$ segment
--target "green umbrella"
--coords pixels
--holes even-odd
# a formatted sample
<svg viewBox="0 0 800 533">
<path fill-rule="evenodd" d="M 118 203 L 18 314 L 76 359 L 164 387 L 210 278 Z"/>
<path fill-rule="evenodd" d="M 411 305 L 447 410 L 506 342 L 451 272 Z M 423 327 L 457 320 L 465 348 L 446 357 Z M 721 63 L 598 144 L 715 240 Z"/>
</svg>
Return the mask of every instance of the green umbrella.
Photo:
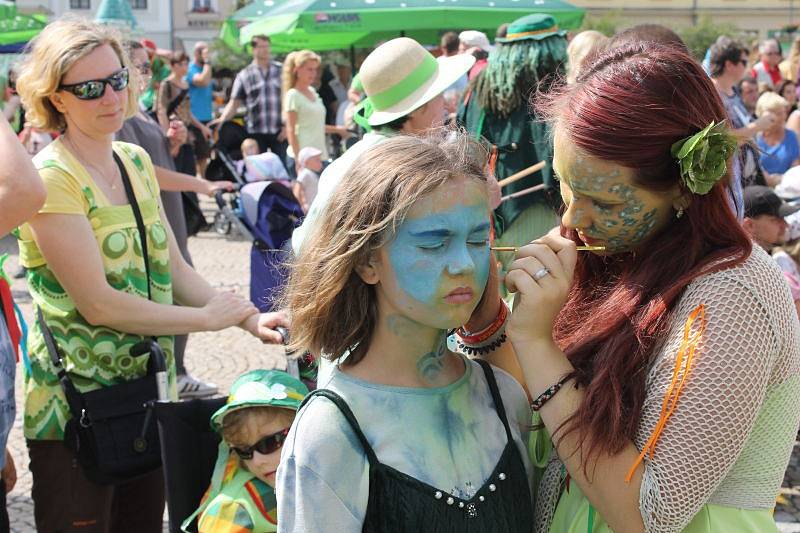
<svg viewBox="0 0 800 533">
<path fill-rule="evenodd" d="M 36 15 L 32 16 L 17 14 L 15 9 L 11 10 L 4 3 L 0 5 L 0 45 L 9 45 L 21 43 L 25 43 L 37 35 L 46 26 L 47 22 L 44 16 Z"/>
<path fill-rule="evenodd" d="M 585 11 L 561 0 L 282 0 L 255 0 L 241 16 L 252 16 L 261 11 L 260 18 L 240 29 L 240 43 L 247 43 L 254 35 L 265 34 L 271 37 L 274 50 L 279 52 L 305 48 L 320 51 L 358 47 L 370 47 L 383 40 L 405 35 L 426 44 L 434 44 L 443 29 L 470 29 L 483 31 L 492 36 L 499 25 L 532 13 L 545 13 L 553 16 L 561 28 L 579 28 Z M 264 5 L 273 1 L 273 6 Z"/>
</svg>

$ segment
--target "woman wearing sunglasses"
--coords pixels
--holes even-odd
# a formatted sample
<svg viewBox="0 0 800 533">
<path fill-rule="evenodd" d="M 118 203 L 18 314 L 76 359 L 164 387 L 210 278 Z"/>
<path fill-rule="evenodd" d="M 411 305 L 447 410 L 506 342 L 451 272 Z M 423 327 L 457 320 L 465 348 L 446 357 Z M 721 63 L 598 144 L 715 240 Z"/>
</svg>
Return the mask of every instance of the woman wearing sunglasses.
<svg viewBox="0 0 800 533">
<path fill-rule="evenodd" d="M 39 212 L 19 233 L 21 263 L 27 267 L 29 290 L 59 348 L 71 380 L 82 393 L 144 376 L 147 360 L 129 356 L 130 347 L 147 336 L 155 336 L 167 355 L 170 396 L 176 398 L 172 335 L 227 328 L 236 324 L 254 333 L 263 325 L 263 339 L 280 340 L 280 335 L 265 328 L 274 315 L 260 319 L 254 307 L 236 294 L 217 292 L 183 260 L 159 200 L 159 188 L 148 153 L 138 146 L 113 141 L 114 135 L 137 109 L 137 72 L 129 70 L 129 62 L 114 30 L 81 19 L 67 18 L 51 23 L 33 42 L 19 74 L 20 96 L 33 126 L 62 135 L 33 159 L 47 190 L 47 200 Z M 90 524 L 92 531 L 137 532 L 161 531 L 164 500 L 162 473 L 158 471 L 114 485 L 99 485 L 89 480 L 63 441 L 65 424 L 71 416 L 37 323 L 28 342 L 32 371 L 25 376 L 24 433 L 28 440 L 37 530 L 42 531 L 71 531 Z M 123 173 L 128 176 L 145 226 L 149 275 L 144 261 L 137 225 L 123 183 Z"/>
</svg>

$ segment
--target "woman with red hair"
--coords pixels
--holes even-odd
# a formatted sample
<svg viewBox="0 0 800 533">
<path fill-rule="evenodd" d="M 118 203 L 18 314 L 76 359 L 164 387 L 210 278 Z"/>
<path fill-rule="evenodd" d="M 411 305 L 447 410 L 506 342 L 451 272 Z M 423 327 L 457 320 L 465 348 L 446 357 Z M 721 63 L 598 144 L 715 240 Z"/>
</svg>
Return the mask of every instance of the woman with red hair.
<svg viewBox="0 0 800 533">
<path fill-rule="evenodd" d="M 728 205 L 726 191 L 735 143 L 725 124 L 725 111 L 715 88 L 696 62 L 681 50 L 639 42 L 610 50 L 585 67 L 575 83 L 549 98 L 544 110 L 555 126 L 554 165 L 566 207 L 561 228 L 519 250 L 505 281 L 517 298 L 504 336 L 494 339 L 488 358 L 523 377 L 539 416 L 555 449 L 545 458 L 539 442 L 531 452 L 547 463 L 536 497 L 536 531 L 760 532 L 777 531 L 771 513 L 792 449 L 800 415 L 800 330 L 790 294 L 778 268 L 759 247 L 753 247 Z M 576 251 L 578 244 L 596 247 L 593 252 Z"/>
</svg>

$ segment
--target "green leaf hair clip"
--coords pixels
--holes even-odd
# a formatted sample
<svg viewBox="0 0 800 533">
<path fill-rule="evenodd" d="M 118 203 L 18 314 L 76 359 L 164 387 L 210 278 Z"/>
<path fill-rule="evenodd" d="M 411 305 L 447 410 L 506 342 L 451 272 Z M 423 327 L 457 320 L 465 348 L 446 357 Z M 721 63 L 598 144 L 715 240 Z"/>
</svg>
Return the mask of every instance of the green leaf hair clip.
<svg viewBox="0 0 800 533">
<path fill-rule="evenodd" d="M 676 142 L 671 146 L 671 154 L 677 160 L 684 183 L 691 192 L 701 195 L 707 194 L 719 180 L 725 175 L 727 168 L 727 161 L 738 145 L 723 121 L 719 123 L 712 122 L 700 132 Z"/>
</svg>

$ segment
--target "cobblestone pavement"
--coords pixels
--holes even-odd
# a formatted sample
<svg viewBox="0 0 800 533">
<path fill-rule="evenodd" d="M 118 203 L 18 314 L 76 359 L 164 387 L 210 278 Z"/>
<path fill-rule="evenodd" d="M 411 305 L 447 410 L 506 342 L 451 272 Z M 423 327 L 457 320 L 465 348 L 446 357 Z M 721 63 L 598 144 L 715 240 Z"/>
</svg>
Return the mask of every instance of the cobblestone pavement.
<svg viewBox="0 0 800 533">
<path fill-rule="evenodd" d="M 226 393 L 233 380 L 243 372 L 256 368 L 270 368 L 284 366 L 281 348 L 264 345 L 237 327 L 220 332 L 191 334 L 186 353 L 186 365 L 190 373 L 203 380 L 212 381 L 220 386 L 221 393 Z M 249 294 L 249 242 L 224 237 L 208 231 L 190 239 L 189 246 L 197 270 L 214 286 L 221 289 L 236 290 L 243 294 Z M 27 453 L 21 427 L 22 395 L 21 365 L 18 369 L 16 394 L 18 406 L 17 418 L 9 440 L 9 446 L 17 467 L 18 479 L 16 486 L 7 499 L 12 533 L 29 533 L 35 531 L 31 490 L 31 477 L 27 467 Z M 800 533 L 800 441 L 795 447 L 778 500 L 775 516 L 781 533 Z M 31 300 L 23 280 L 15 280 L 12 288 L 15 299 L 22 309 L 29 324 L 32 320 Z M 9 253 L 10 257 L 6 264 L 6 272 L 13 273 L 18 268 L 16 242 L 10 237 L 0 240 L 0 253 Z"/>
<path fill-rule="evenodd" d="M 189 338 L 185 359 L 188 371 L 197 378 L 219 384 L 221 393 L 226 394 L 233 380 L 245 371 L 257 368 L 271 368 L 285 366 L 281 348 L 274 346 L 266 346 L 239 328 L 232 328 L 220 332 L 191 334 Z M 249 294 L 249 264 L 250 242 L 224 237 L 211 232 L 204 232 L 189 240 L 189 246 L 196 269 L 214 286 L 220 289 L 235 290 L 245 295 Z M 17 368 L 16 392 L 17 404 L 17 417 L 9 439 L 9 446 L 17 468 L 18 478 L 16 486 L 8 496 L 8 505 L 12 533 L 29 533 L 35 531 L 32 500 L 30 496 L 32 480 L 28 468 L 27 452 L 22 431 L 22 365 Z M 27 291 L 24 280 L 15 280 L 12 289 L 15 300 L 20 306 L 29 325 L 33 322 L 31 299 Z M 9 253 L 10 257 L 6 264 L 6 271 L 11 275 L 18 269 L 18 252 L 14 238 L 6 237 L 0 241 L 0 253 Z"/>
</svg>

